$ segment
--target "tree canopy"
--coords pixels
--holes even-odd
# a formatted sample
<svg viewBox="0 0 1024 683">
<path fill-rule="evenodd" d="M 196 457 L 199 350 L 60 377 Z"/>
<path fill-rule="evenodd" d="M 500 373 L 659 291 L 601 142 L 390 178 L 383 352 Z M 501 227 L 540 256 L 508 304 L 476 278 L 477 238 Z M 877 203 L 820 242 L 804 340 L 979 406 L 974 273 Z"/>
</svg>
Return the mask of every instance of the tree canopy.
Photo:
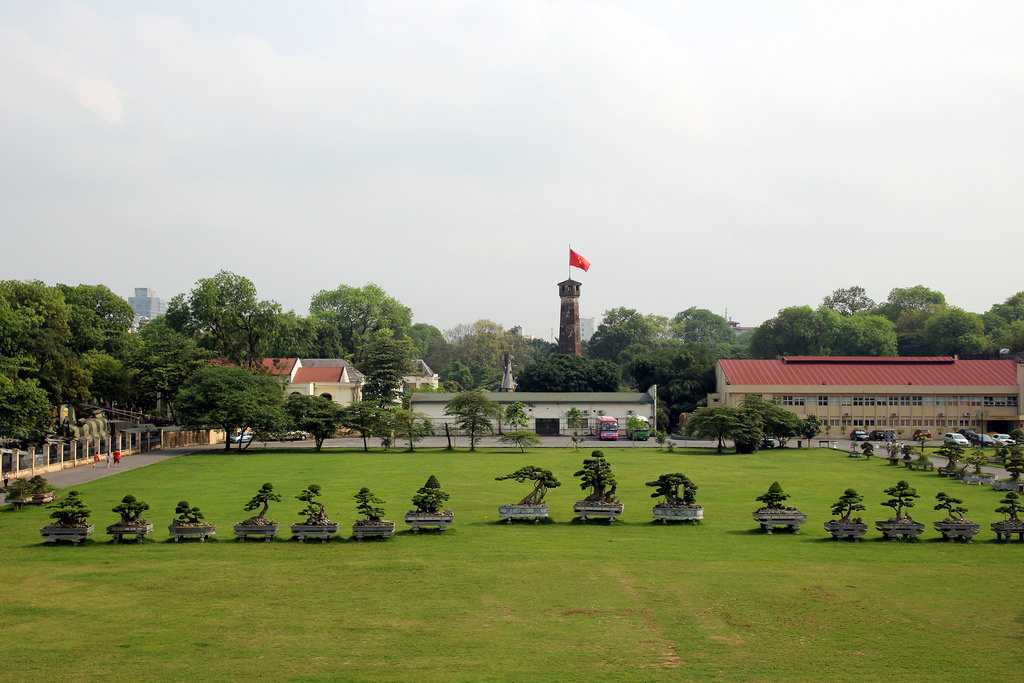
<svg viewBox="0 0 1024 683">
<path fill-rule="evenodd" d="M 563 354 L 553 354 L 539 357 L 523 369 L 518 378 L 518 390 L 523 391 L 548 392 L 606 392 L 619 390 L 619 372 L 617 367 L 610 361 Z"/>
<path fill-rule="evenodd" d="M 279 426 L 284 423 L 283 396 L 280 385 L 270 376 L 253 373 L 243 368 L 222 366 L 208 366 L 197 371 L 179 391 L 176 400 L 180 420 L 188 425 L 222 428 L 228 437 L 236 431 L 243 433 L 248 429 L 261 430 Z M 231 439 L 225 438 L 225 448 L 230 449 Z"/>
</svg>

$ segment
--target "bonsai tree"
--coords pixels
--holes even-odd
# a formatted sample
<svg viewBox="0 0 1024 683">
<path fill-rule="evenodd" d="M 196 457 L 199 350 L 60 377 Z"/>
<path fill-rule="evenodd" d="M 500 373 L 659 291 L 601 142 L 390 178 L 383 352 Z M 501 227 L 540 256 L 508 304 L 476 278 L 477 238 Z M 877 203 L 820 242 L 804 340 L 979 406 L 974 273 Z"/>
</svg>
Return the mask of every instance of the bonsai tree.
<svg viewBox="0 0 1024 683">
<path fill-rule="evenodd" d="M 964 457 L 964 449 L 961 445 L 954 443 L 947 443 L 935 451 L 936 455 L 947 457 L 947 464 L 942 470 L 949 473 L 955 473 L 959 462 Z"/>
<path fill-rule="evenodd" d="M 855 489 L 847 488 L 844 492 L 831 507 L 831 514 L 840 517 L 840 521 L 847 522 L 851 521 L 850 517 L 855 512 L 867 510 L 863 503 L 863 496 L 858 493 Z"/>
<path fill-rule="evenodd" d="M 356 508 L 357 512 L 362 515 L 365 521 L 372 522 L 380 522 L 386 512 L 379 506 L 385 502 L 374 495 L 368 487 L 363 487 L 355 494 L 354 498 L 357 503 Z"/>
<path fill-rule="evenodd" d="M 133 495 L 130 494 L 123 497 L 121 502 L 111 509 L 112 511 L 119 514 L 121 518 L 119 524 L 126 526 L 134 526 L 147 523 L 141 518 L 141 514 L 150 508 L 148 504 L 138 499 Z"/>
<path fill-rule="evenodd" d="M 14 480 L 7 486 L 6 493 L 6 501 L 24 501 L 28 499 L 32 496 L 31 486 L 28 480 L 18 478 Z"/>
<path fill-rule="evenodd" d="M 204 526 L 204 516 L 200 508 L 191 506 L 188 501 L 182 500 L 176 505 L 174 523 L 179 526 Z"/>
<path fill-rule="evenodd" d="M 328 525 L 332 523 L 328 517 L 324 505 L 318 499 L 321 493 L 321 487 L 316 484 L 310 484 L 295 498 L 306 504 L 300 513 L 306 517 L 305 525 L 320 526 Z"/>
<path fill-rule="evenodd" d="M 661 430 L 657 430 L 654 434 L 656 443 L 660 448 L 665 449 L 667 442 L 667 435 L 665 431 Z"/>
<path fill-rule="evenodd" d="M 1019 514 L 1024 508 L 1019 502 L 1020 498 L 1019 494 L 1011 491 L 1006 493 L 1000 502 L 1002 505 L 994 510 L 995 512 L 1007 515 L 1006 521 L 1019 522 Z"/>
<path fill-rule="evenodd" d="M 790 497 L 783 490 L 779 482 L 775 480 L 764 495 L 758 496 L 755 500 L 764 504 L 764 508 L 776 510 L 787 509 L 782 503 Z"/>
<path fill-rule="evenodd" d="M 431 475 L 423 486 L 419 489 L 413 497 L 411 502 L 415 507 L 417 512 L 435 514 L 441 512 L 443 504 L 450 498 L 448 493 L 442 490 L 439 482 L 435 475 Z"/>
<path fill-rule="evenodd" d="M 521 468 L 509 474 L 494 478 L 496 481 L 513 480 L 520 483 L 533 482 L 535 487 L 517 504 L 536 506 L 543 505 L 544 499 L 548 490 L 561 486 L 560 482 L 550 470 L 530 465 Z"/>
<path fill-rule="evenodd" d="M 920 496 L 912 486 L 905 480 L 900 480 L 895 486 L 885 489 L 884 493 L 890 496 L 889 500 L 882 503 L 884 506 L 891 507 L 896 512 L 896 521 L 911 520 L 910 514 L 904 515 L 904 511 L 914 506 L 914 500 Z"/>
<path fill-rule="evenodd" d="M 660 475 L 657 480 L 646 482 L 646 486 L 656 488 L 650 497 L 655 498 L 663 497 L 667 505 L 679 506 L 680 505 L 691 506 L 695 504 L 697 485 L 683 473 L 669 473 Z M 679 491 L 680 487 L 684 488 L 681 495 Z"/>
<path fill-rule="evenodd" d="M 610 465 L 606 460 L 601 450 L 594 450 L 589 458 L 584 459 L 582 468 L 572 475 L 581 480 L 580 489 L 592 491 L 585 499 L 591 501 L 613 503 L 617 502 L 615 495 L 617 484 Z"/>
<path fill-rule="evenodd" d="M 61 500 L 53 505 L 49 506 L 53 511 L 49 516 L 56 521 L 56 526 L 69 528 L 74 527 L 84 527 L 88 525 L 88 518 L 91 512 L 85 505 L 77 490 L 72 490 Z"/>
<path fill-rule="evenodd" d="M 1024 451 L 1019 446 L 1015 445 L 1009 449 L 1009 454 L 1004 466 L 1010 475 L 1010 479 L 1014 481 L 1018 481 L 1024 473 Z"/>
<path fill-rule="evenodd" d="M 282 499 L 279 494 L 274 493 L 274 488 L 272 484 L 268 482 L 263 484 L 259 490 L 248 503 L 244 506 L 244 510 L 249 511 L 253 511 L 259 509 L 259 513 L 242 523 L 245 524 L 259 524 L 261 525 L 270 523 L 266 517 L 269 507 L 269 502 L 280 502 Z"/>
<path fill-rule="evenodd" d="M 863 442 L 861 445 L 861 450 L 868 460 L 874 455 L 874 447 L 872 443 L 868 442 Z"/>
<path fill-rule="evenodd" d="M 949 495 L 944 492 L 940 492 L 935 495 L 938 502 L 934 507 L 935 510 L 942 510 L 946 512 L 946 520 L 955 521 L 963 520 L 964 516 L 967 511 L 966 507 L 962 506 L 962 500 Z"/>
<path fill-rule="evenodd" d="M 974 475 L 982 475 L 982 466 L 988 464 L 988 458 L 984 451 L 980 448 L 976 448 L 964 460 L 964 471 L 968 467 L 972 467 Z"/>
</svg>

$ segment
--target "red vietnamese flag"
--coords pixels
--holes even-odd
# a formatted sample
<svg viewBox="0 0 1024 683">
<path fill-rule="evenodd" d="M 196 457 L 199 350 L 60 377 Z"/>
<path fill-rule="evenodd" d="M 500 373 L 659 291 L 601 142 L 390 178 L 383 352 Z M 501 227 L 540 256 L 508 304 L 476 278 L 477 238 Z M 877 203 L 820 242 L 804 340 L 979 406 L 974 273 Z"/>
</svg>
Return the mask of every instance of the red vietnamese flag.
<svg viewBox="0 0 1024 683">
<path fill-rule="evenodd" d="M 569 251 L 569 267 L 576 267 L 584 271 L 588 271 L 590 266 L 590 262 L 580 254 L 570 248 Z"/>
</svg>

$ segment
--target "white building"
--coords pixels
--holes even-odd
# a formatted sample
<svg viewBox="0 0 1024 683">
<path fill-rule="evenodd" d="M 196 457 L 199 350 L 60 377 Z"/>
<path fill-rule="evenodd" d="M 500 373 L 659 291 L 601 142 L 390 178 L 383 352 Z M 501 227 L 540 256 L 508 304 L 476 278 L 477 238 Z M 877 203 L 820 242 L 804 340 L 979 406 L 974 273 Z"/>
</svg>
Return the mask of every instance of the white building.
<svg viewBox="0 0 1024 683">
<path fill-rule="evenodd" d="M 343 359 L 281 358 L 264 358 L 261 363 L 267 372 L 281 381 L 287 394 L 296 394 L 325 397 L 341 405 L 348 405 L 362 398 L 361 392 L 365 379 L 363 374 Z"/>
</svg>

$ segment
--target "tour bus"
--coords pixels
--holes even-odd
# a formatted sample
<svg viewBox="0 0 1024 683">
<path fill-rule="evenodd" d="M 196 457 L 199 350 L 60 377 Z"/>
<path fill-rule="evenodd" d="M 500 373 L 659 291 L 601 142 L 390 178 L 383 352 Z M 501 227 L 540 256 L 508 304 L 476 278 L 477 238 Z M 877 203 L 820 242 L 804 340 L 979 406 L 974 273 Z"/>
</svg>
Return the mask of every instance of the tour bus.
<svg viewBox="0 0 1024 683">
<path fill-rule="evenodd" d="M 598 419 L 598 436 L 599 440 L 618 440 L 619 432 L 619 424 L 616 418 L 609 416 L 600 416 Z"/>
<path fill-rule="evenodd" d="M 627 426 L 627 430 L 628 438 L 632 441 L 648 441 L 650 437 L 650 424 L 647 418 L 643 416 L 634 416 L 629 419 Z"/>
</svg>

